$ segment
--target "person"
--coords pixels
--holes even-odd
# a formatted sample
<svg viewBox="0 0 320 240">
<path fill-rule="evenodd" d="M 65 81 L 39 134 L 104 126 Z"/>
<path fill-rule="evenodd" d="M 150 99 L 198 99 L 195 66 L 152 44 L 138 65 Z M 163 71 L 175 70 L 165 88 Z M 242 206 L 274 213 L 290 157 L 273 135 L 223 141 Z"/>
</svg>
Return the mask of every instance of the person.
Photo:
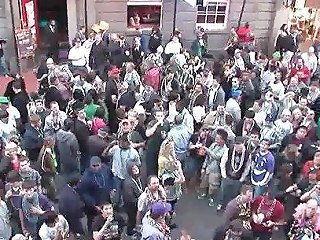
<svg viewBox="0 0 320 240">
<path fill-rule="evenodd" d="M 220 167 L 221 159 L 227 149 L 226 143 L 227 137 L 227 131 L 220 129 L 217 133 L 215 141 L 209 148 L 203 147 L 206 150 L 207 154 L 206 158 L 202 166 L 201 172 L 201 176 L 200 191 L 198 195 L 198 199 L 201 200 L 205 198 L 208 194 L 209 200 L 209 206 L 214 206 L 214 198 L 218 193 L 218 187 L 220 186 L 221 176 L 221 172 Z M 217 209 L 220 210 L 222 206 L 217 204 Z"/>
<path fill-rule="evenodd" d="M 56 22 L 55 20 L 50 20 L 48 23 L 48 24 L 45 29 L 45 36 L 47 47 L 47 56 L 48 58 L 52 58 L 55 61 L 53 62 L 58 62 L 59 40 L 59 35 L 57 27 Z"/>
<path fill-rule="evenodd" d="M 53 204 L 43 195 L 37 192 L 36 183 L 37 182 L 30 180 L 23 182 L 22 186 L 24 193 L 22 197 L 20 214 L 22 218 L 20 218 L 23 234 L 29 236 L 33 238 L 37 238 L 38 232 L 38 225 L 40 222 L 40 217 L 44 215 L 46 211 L 54 210 Z"/>
<path fill-rule="evenodd" d="M 12 233 L 12 229 L 10 223 L 10 215 L 7 205 L 5 201 L 5 187 L 3 182 L 1 180 L 0 182 L 0 239 L 5 240 L 9 240 L 11 237 Z"/>
<path fill-rule="evenodd" d="M 112 204 L 108 203 L 105 203 L 105 204 L 101 206 L 101 214 L 100 214 L 94 219 L 93 228 L 93 240 L 100 240 L 104 239 L 117 240 L 121 240 L 123 236 L 121 236 L 125 225 L 125 221 L 124 220 L 120 215 L 115 213 L 113 209 Z"/>
<path fill-rule="evenodd" d="M 78 141 L 75 135 L 71 131 L 73 125 L 73 121 L 70 119 L 65 119 L 63 128 L 59 129 L 56 134 L 56 147 L 59 158 L 60 166 L 60 172 L 65 175 L 68 176 L 69 174 L 76 173 L 80 172 L 80 151 Z"/>
<path fill-rule="evenodd" d="M 36 185 L 37 185 L 37 189 L 40 193 L 42 192 L 41 181 L 41 176 L 38 171 L 32 168 L 30 164 L 30 160 L 25 156 L 21 155 L 19 159 L 19 165 L 20 167 L 18 171 L 20 176 L 22 180 L 22 182 L 27 181 L 35 181 Z"/>
<path fill-rule="evenodd" d="M 81 45 L 81 39 L 79 38 L 75 38 L 73 41 L 74 46 L 69 50 L 68 59 L 71 63 L 69 67 L 72 73 L 73 72 L 77 70 L 87 72 L 87 66 L 86 68 L 87 63 L 86 58 L 86 52 L 85 48 Z"/>
<path fill-rule="evenodd" d="M 1 68 L 0 73 L 3 76 L 7 76 L 8 72 L 9 73 L 5 59 L 4 54 L 4 44 L 6 44 L 6 40 L 2 39 L 0 39 L 0 70 Z"/>
<path fill-rule="evenodd" d="M 85 36 L 86 31 L 86 27 L 84 26 L 80 26 L 78 30 L 75 35 L 75 38 L 73 39 L 80 39 L 81 43 L 82 46 L 86 40 L 86 34 Z"/>
<path fill-rule="evenodd" d="M 166 193 L 164 189 L 160 184 L 158 177 L 155 175 L 149 175 L 147 181 L 147 186 L 141 195 L 139 196 L 138 201 L 137 221 L 136 223 L 137 225 L 141 224 L 141 222 L 144 216 L 148 211 L 152 205 L 154 203 L 159 201 L 161 202 L 165 202 L 166 200 Z"/>
<path fill-rule="evenodd" d="M 67 184 L 60 190 L 59 194 L 59 198 L 58 205 L 59 213 L 63 215 L 67 221 L 69 225 L 70 234 L 71 232 L 77 236 L 84 234 L 84 230 L 82 225 L 81 220 L 84 216 L 84 204 L 79 195 L 78 190 L 79 183 L 80 179 L 78 174 L 70 174 L 67 180 Z"/>
<path fill-rule="evenodd" d="M 100 205 L 106 202 L 111 202 L 110 195 L 111 191 L 113 188 L 113 181 L 110 169 L 106 165 L 102 163 L 100 157 L 95 156 L 90 159 L 90 167 L 86 169 L 82 176 L 81 181 L 78 188 L 79 194 L 85 205 L 85 212 L 88 218 L 87 223 L 88 227 L 88 231 L 91 235 L 92 231 L 92 222 L 94 217 L 99 213 L 100 209 Z"/>
<path fill-rule="evenodd" d="M 142 238 L 143 239 L 159 239 L 163 240 L 168 238 L 170 233 L 170 230 L 166 223 L 166 217 L 168 213 L 172 210 L 170 205 L 169 203 L 161 202 L 156 202 L 151 205 L 151 207 L 150 212 L 145 216 L 142 222 L 141 232 Z"/>
<path fill-rule="evenodd" d="M 252 162 L 253 166 L 251 169 L 251 181 L 252 183 L 255 187 L 254 195 L 256 196 L 263 195 L 263 194 L 268 186 L 269 185 L 274 173 L 275 164 L 275 160 L 273 155 L 269 150 L 269 140 L 263 139 L 262 139 L 260 143 L 260 148 L 256 155 L 251 156 L 253 157 Z"/>
<path fill-rule="evenodd" d="M 92 45 L 89 57 L 89 65 L 91 69 L 96 71 L 99 76 L 102 80 L 106 80 L 107 76 L 106 77 L 107 59 L 108 54 L 107 49 L 107 47 L 103 41 L 101 33 L 97 33 L 95 37 L 95 41 Z"/>
<path fill-rule="evenodd" d="M 27 106 L 29 102 L 29 98 L 28 94 L 24 91 L 23 91 L 22 87 L 21 82 L 17 81 L 15 81 L 12 86 L 13 90 L 15 94 L 14 101 L 13 99 L 12 105 L 17 108 L 20 113 L 21 118 L 21 122 L 24 126 L 28 121 L 28 113 Z"/>
<path fill-rule="evenodd" d="M 60 110 L 59 102 L 53 101 L 50 103 L 50 108 L 51 112 L 50 113 L 45 119 L 45 124 L 43 129 L 44 133 L 54 133 L 57 131 L 63 126 L 65 119 L 67 119 L 67 116 L 65 112 Z"/>
<path fill-rule="evenodd" d="M 127 167 L 128 173 L 130 177 L 125 179 L 124 183 L 123 184 L 123 195 L 124 207 L 126 212 L 128 216 L 127 231 L 127 235 L 129 236 L 133 236 L 136 232 L 135 230 L 136 224 L 138 205 L 138 200 L 143 191 L 143 186 L 141 181 L 140 176 L 141 175 L 139 167 L 136 163 L 130 162 L 127 165 Z"/>
<path fill-rule="evenodd" d="M 41 226 L 39 230 L 39 235 L 41 239 L 42 240 L 61 239 L 65 239 L 68 237 L 69 233 L 69 225 L 67 221 L 64 217 L 63 215 L 58 214 L 53 211 L 49 211 L 43 214 L 44 222 Z"/>
</svg>

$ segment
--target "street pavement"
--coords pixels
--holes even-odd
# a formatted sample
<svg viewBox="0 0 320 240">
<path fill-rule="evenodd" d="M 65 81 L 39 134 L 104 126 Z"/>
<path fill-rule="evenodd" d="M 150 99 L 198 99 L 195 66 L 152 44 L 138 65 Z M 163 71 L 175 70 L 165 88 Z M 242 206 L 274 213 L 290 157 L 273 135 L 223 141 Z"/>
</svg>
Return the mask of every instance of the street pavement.
<svg viewBox="0 0 320 240">
<path fill-rule="evenodd" d="M 38 87 L 38 82 L 35 75 L 34 75 L 32 71 L 30 71 L 22 73 L 23 77 L 24 77 L 27 90 L 28 93 L 35 92 L 37 91 Z M 5 91 L 7 85 L 12 79 L 13 78 L 9 77 L 0 76 L 0 96 L 2 96 Z"/>
</svg>

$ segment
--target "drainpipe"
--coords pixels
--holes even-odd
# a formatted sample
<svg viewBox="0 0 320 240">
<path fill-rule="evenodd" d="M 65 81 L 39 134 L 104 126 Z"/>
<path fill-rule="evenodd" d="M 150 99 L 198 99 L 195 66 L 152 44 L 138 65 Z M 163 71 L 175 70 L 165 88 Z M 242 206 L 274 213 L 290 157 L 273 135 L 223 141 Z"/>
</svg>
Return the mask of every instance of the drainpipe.
<svg viewBox="0 0 320 240">
<path fill-rule="evenodd" d="M 241 24 L 242 17 L 245 9 L 246 1 L 247 0 L 243 0 L 242 5 L 242 6 L 239 18 L 238 23 L 238 27 L 237 25 L 238 30 Z"/>
<path fill-rule="evenodd" d="M 21 74 L 20 61 L 18 52 L 16 36 L 15 35 L 15 29 L 16 29 L 15 25 L 14 12 L 12 0 L 9 0 L 9 5 L 11 18 L 12 32 L 14 46 L 16 61 L 17 59 L 17 69 L 19 74 Z"/>
<path fill-rule="evenodd" d="M 88 36 L 88 14 L 87 10 L 88 6 L 87 0 L 84 0 L 84 24 L 86 29 L 85 34 L 87 38 Z"/>
<path fill-rule="evenodd" d="M 174 5 L 173 20 L 173 26 L 172 35 L 174 33 L 176 28 L 176 24 L 177 10 L 177 6 L 178 0 L 174 0 Z"/>
</svg>

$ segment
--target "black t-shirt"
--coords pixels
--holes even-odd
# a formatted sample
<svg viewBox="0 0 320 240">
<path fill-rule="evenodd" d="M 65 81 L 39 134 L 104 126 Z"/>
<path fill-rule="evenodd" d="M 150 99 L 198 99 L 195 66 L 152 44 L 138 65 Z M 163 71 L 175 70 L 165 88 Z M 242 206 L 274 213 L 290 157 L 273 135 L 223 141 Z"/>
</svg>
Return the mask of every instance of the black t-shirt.
<svg viewBox="0 0 320 240">
<path fill-rule="evenodd" d="M 118 214 L 114 214 L 114 218 L 108 226 L 105 231 L 103 239 L 106 240 L 121 240 L 121 235 L 123 231 L 124 225 L 125 227 L 125 222 L 123 218 L 119 215 Z M 102 215 L 96 216 L 93 222 L 93 231 L 97 232 L 101 230 L 101 229 L 105 223 L 106 219 L 103 218 Z"/>
<path fill-rule="evenodd" d="M 203 139 L 199 139 L 199 134 L 197 133 L 191 136 L 190 142 L 194 145 L 199 143 L 204 145 L 206 147 L 210 147 L 210 146 L 213 142 L 213 140 L 210 134 L 206 134 L 208 135 L 204 138 Z M 202 153 L 200 149 L 193 149 L 191 150 L 190 151 L 190 156 L 194 157 L 205 158 L 205 155 L 202 155 Z"/>
</svg>

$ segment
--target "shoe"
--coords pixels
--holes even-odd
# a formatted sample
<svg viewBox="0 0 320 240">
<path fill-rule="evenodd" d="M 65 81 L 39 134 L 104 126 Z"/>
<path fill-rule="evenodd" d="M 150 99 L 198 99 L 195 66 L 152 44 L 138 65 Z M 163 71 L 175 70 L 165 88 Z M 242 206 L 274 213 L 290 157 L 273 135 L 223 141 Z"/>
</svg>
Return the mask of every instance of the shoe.
<svg viewBox="0 0 320 240">
<path fill-rule="evenodd" d="M 178 225 L 173 223 L 174 224 L 170 224 L 169 226 L 171 230 L 173 229 L 177 229 L 178 227 Z"/>
<path fill-rule="evenodd" d="M 222 206 L 223 205 L 219 204 L 217 206 L 217 211 L 221 211 L 222 210 Z"/>
<path fill-rule="evenodd" d="M 214 199 L 210 198 L 212 199 L 209 199 L 209 204 L 207 204 L 211 207 L 215 206 L 214 205 Z"/>
<path fill-rule="evenodd" d="M 198 200 L 202 200 L 205 199 L 206 195 L 205 193 L 202 193 L 198 194 L 198 198 L 197 196 Z"/>
</svg>

